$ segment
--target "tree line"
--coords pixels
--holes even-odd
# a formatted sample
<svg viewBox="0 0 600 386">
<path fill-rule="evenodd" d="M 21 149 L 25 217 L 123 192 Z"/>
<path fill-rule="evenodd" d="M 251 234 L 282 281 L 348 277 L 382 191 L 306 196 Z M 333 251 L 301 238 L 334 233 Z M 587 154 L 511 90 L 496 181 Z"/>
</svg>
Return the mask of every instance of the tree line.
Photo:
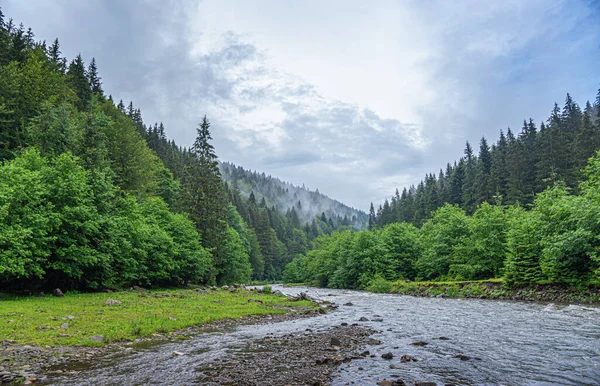
<svg viewBox="0 0 600 386">
<path fill-rule="evenodd" d="M 473 213 L 479 204 L 492 201 L 501 196 L 503 204 L 520 204 L 526 207 L 532 203 L 536 195 L 560 180 L 568 187 L 577 192 L 579 182 L 583 176 L 581 172 L 587 161 L 600 147 L 600 89 L 594 103 L 586 102 L 584 110 L 567 94 L 562 111 L 555 102 L 549 118 L 538 127 L 532 119 L 524 120 L 522 130 L 517 135 L 509 128 L 505 133 L 501 131 L 498 141 L 490 146 L 484 136 L 480 142 L 477 156 L 470 143 L 466 143 L 463 157 L 435 173 L 428 174 L 418 185 L 403 189 L 401 194 L 397 189 L 391 200 L 387 200 L 376 209 L 371 203 L 369 218 L 369 227 L 381 227 L 394 222 L 409 222 L 419 227 L 428 219 L 433 211 L 447 203 L 461 207 L 469 214 Z"/>
<path fill-rule="evenodd" d="M 529 210 L 518 204 L 504 205 L 498 200 L 494 203 L 481 202 L 471 216 L 457 205 L 447 203 L 432 212 L 419 229 L 409 222 L 397 222 L 360 232 L 340 231 L 317 238 L 313 250 L 289 263 L 284 272 L 284 280 L 288 282 L 301 282 L 336 288 L 366 288 L 381 281 L 410 280 L 468 280 L 502 278 L 507 286 L 559 283 L 575 286 L 600 285 L 600 151 L 584 169 L 585 181 L 579 185 L 576 194 L 562 180 L 536 195 Z"/>
<path fill-rule="evenodd" d="M 298 212 L 293 208 L 284 213 L 251 194 L 247 197 L 223 181 L 210 132 L 210 123 L 205 116 L 196 129 L 196 140 L 189 149 L 167 139 L 163 124 L 145 125 L 139 108 L 113 99 L 105 94 L 95 58 L 86 66 L 80 54 L 70 62 L 61 54 L 58 38 L 48 45 L 43 41 L 35 41 L 33 32 L 5 18 L 0 9 L 0 201 L 0 288 L 56 288 L 85 290 L 136 285 L 163 286 L 203 283 L 217 284 L 279 278 L 286 264 L 296 256 L 309 250 L 311 240 L 341 227 L 323 213 L 309 222 L 301 221 Z"/>
<path fill-rule="evenodd" d="M 572 285 L 600 285 L 600 183 L 600 113 L 600 89 L 594 104 L 587 102 L 583 111 L 568 94 L 562 111 L 556 103 L 549 119 L 538 128 L 532 119 L 525 121 L 522 130 L 516 137 L 509 128 L 490 149 L 485 137 L 481 139 L 478 157 L 467 141 L 463 157 L 436 174 L 429 174 L 418 184 L 395 194 L 390 201 L 386 200 L 377 210 L 371 205 L 369 216 L 369 230 L 358 232 L 337 232 L 317 238 L 312 250 L 291 262 L 284 271 L 284 280 L 288 282 L 305 282 L 337 288 L 366 288 L 377 280 L 464 280 L 500 278 L 509 286 L 542 283 L 566 283 Z"/>
</svg>

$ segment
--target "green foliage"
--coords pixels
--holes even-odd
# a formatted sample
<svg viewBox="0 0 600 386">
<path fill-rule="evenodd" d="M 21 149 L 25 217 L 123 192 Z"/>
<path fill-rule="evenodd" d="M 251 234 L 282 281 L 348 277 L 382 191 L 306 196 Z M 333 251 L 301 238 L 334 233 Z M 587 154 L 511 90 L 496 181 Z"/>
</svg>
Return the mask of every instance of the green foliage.
<svg viewBox="0 0 600 386">
<path fill-rule="evenodd" d="M 578 288 L 597 283 L 600 277 L 600 153 L 589 161 L 585 171 L 588 180 L 581 184 L 579 195 L 573 195 L 564 183 L 559 182 L 537 195 L 529 212 L 519 205 L 503 207 L 498 199 L 496 205 L 483 202 L 470 217 L 459 206 L 446 204 L 432 213 L 432 217 L 419 229 L 407 223 L 394 223 L 384 227 L 360 232 L 337 232 L 317 238 L 311 251 L 296 258 L 285 268 L 284 277 L 285 282 L 312 282 L 317 285 L 338 288 L 365 288 L 378 292 L 387 292 L 389 281 L 395 281 L 393 290 L 400 293 L 437 295 L 442 294 L 438 288 L 421 289 L 423 283 L 403 283 L 407 279 L 422 279 L 435 280 L 436 285 L 447 279 L 457 281 L 496 278 L 503 278 L 507 288 L 540 284 L 565 283 Z M 480 284 L 457 287 L 447 286 L 443 293 L 448 296 L 478 297 L 483 296 L 502 296 L 504 289 L 493 293 Z"/>
<path fill-rule="evenodd" d="M 43 287 L 82 288 L 137 284 L 179 284 L 191 281 L 200 282 L 210 267 L 210 255 L 202 247 L 193 225 L 185 216 L 172 213 L 160 198 L 150 198 L 140 203 L 131 196 L 116 197 L 110 181 L 103 180 L 105 175 L 86 171 L 80 164 L 80 160 L 68 153 L 64 153 L 54 159 L 45 158 L 34 148 L 0 167 L 0 235 L 0 282 L 10 283 L 24 279 L 39 279 L 38 285 Z M 105 187 L 102 192 L 97 186 Z"/>
<path fill-rule="evenodd" d="M 465 238 L 469 236 L 469 220 L 464 211 L 457 206 L 447 204 L 434 212 L 433 217 L 424 224 L 420 232 L 421 242 L 423 249 L 421 256 L 416 263 L 420 278 L 428 279 L 432 279 L 446 275 L 452 262 L 452 258 L 454 254 L 454 250 Z"/>
<path fill-rule="evenodd" d="M 246 283 L 250 281 L 252 273 L 252 267 L 249 261 L 248 249 L 244 244 L 237 231 L 231 227 L 227 227 L 227 234 L 224 241 L 223 252 L 225 255 L 224 264 L 221 271 L 218 276 L 218 280 L 219 284 Z"/>
<path fill-rule="evenodd" d="M 262 293 L 267 294 L 271 294 L 272 292 L 272 287 L 268 285 L 264 285 L 262 288 Z"/>
<path fill-rule="evenodd" d="M 382 275 L 378 274 L 371 280 L 371 282 L 367 288 L 368 291 L 376 293 L 389 293 L 392 289 L 392 283 L 384 278 Z"/>
</svg>

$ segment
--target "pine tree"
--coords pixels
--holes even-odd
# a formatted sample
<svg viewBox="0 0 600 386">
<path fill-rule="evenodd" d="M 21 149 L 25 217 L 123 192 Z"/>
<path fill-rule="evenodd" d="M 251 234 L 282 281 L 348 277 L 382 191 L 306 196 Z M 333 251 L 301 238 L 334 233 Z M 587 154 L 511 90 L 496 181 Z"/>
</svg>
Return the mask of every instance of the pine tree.
<svg viewBox="0 0 600 386">
<path fill-rule="evenodd" d="M 78 54 L 75 60 L 70 63 L 67 73 L 67 79 L 69 84 L 74 91 L 78 98 L 76 105 L 79 110 L 81 111 L 85 110 L 91 100 L 92 92 L 89 84 L 81 54 Z"/>
<path fill-rule="evenodd" d="M 48 50 L 47 54 L 50 60 L 55 67 L 59 72 L 64 73 L 66 69 L 66 65 L 67 59 L 61 56 L 60 46 L 58 38 L 56 38 L 53 43 Z"/>
<path fill-rule="evenodd" d="M 480 148 L 477 166 L 475 184 L 475 189 L 477 196 L 477 204 L 489 201 L 493 194 L 491 187 L 490 177 L 492 162 L 490 150 L 485 137 L 482 137 L 480 144 Z"/>
<path fill-rule="evenodd" d="M 575 148 L 576 158 L 578 161 L 577 167 L 581 169 L 587 165 L 588 159 L 594 155 L 600 148 L 600 131 L 598 125 L 594 124 L 589 113 L 590 109 L 586 109 L 583 115 L 581 130 L 577 135 L 575 142 Z"/>
<path fill-rule="evenodd" d="M 89 65 L 87 74 L 88 76 L 88 80 L 92 93 L 97 94 L 103 97 L 103 91 L 102 86 L 101 79 L 98 74 L 95 58 L 92 59 Z"/>
<path fill-rule="evenodd" d="M 467 140 L 464 152 L 465 171 L 462 192 L 462 207 L 468 213 L 473 213 L 475 209 L 476 203 L 475 179 L 476 171 L 476 160 L 474 156 L 472 148 L 469 142 Z"/>
<path fill-rule="evenodd" d="M 224 190 L 214 148 L 210 143 L 212 139 L 209 129 L 210 125 L 205 115 L 197 130 L 197 137 L 192 148 L 192 162 L 188 165 L 184 182 L 185 202 L 185 208 L 194 222 L 202 237 L 202 245 L 211 250 L 213 255 L 213 268 L 208 277 L 209 282 L 218 282 L 219 278 L 223 273 L 221 269 L 225 264 L 226 257 L 221 249 L 226 226 L 227 208 L 226 196 Z"/>
<path fill-rule="evenodd" d="M 371 202 L 370 206 L 368 224 L 368 229 L 372 230 L 373 229 L 374 229 L 377 223 L 377 218 L 375 212 L 374 206 L 372 202 Z"/>
</svg>

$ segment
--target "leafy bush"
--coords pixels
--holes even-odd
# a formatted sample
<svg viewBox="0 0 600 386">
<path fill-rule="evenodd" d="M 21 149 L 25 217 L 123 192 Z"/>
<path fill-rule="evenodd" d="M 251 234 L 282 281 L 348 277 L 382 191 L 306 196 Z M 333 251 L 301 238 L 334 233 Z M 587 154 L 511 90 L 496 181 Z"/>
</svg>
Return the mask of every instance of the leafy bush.
<svg viewBox="0 0 600 386">
<path fill-rule="evenodd" d="M 370 284 L 367 288 L 368 291 L 376 293 L 387 293 L 391 292 L 392 288 L 392 283 L 384 278 L 383 276 L 378 274 L 372 280 Z"/>
</svg>

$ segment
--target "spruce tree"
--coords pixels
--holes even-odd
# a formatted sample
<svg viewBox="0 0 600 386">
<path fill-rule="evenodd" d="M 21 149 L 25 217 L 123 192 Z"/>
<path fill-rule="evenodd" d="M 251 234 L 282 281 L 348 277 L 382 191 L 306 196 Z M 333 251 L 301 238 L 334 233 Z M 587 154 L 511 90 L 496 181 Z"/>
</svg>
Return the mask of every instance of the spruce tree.
<svg viewBox="0 0 600 386">
<path fill-rule="evenodd" d="M 95 58 L 92 59 L 89 65 L 87 74 L 88 76 L 88 80 L 92 93 L 97 94 L 103 97 L 103 91 L 102 86 L 101 79 L 98 74 Z"/>
<path fill-rule="evenodd" d="M 211 250 L 213 258 L 213 267 L 209 274 L 208 280 L 214 283 L 218 281 L 226 262 L 226 257 L 221 249 L 225 234 L 227 213 L 227 202 L 214 148 L 210 142 L 212 138 L 209 130 L 210 124 L 205 116 L 197 130 L 197 137 L 192 147 L 192 160 L 186 170 L 184 185 L 185 199 L 185 208 L 194 222 L 201 235 L 203 246 Z"/>
<path fill-rule="evenodd" d="M 78 98 L 76 105 L 79 110 L 82 111 L 86 109 L 91 99 L 92 91 L 89 84 L 81 54 L 78 54 L 75 60 L 70 63 L 67 73 L 67 80 L 69 84 L 74 91 Z"/>
<path fill-rule="evenodd" d="M 368 229 L 370 230 L 374 229 L 377 223 L 377 218 L 375 212 L 374 206 L 372 202 L 371 202 L 370 206 L 368 222 Z"/>
<path fill-rule="evenodd" d="M 492 160 L 490 150 L 485 137 L 481 138 L 479 156 L 477 162 L 477 166 L 475 182 L 475 189 L 477 196 L 477 204 L 489 201 L 493 195 L 493 191 L 491 189 L 490 176 Z"/>
</svg>

